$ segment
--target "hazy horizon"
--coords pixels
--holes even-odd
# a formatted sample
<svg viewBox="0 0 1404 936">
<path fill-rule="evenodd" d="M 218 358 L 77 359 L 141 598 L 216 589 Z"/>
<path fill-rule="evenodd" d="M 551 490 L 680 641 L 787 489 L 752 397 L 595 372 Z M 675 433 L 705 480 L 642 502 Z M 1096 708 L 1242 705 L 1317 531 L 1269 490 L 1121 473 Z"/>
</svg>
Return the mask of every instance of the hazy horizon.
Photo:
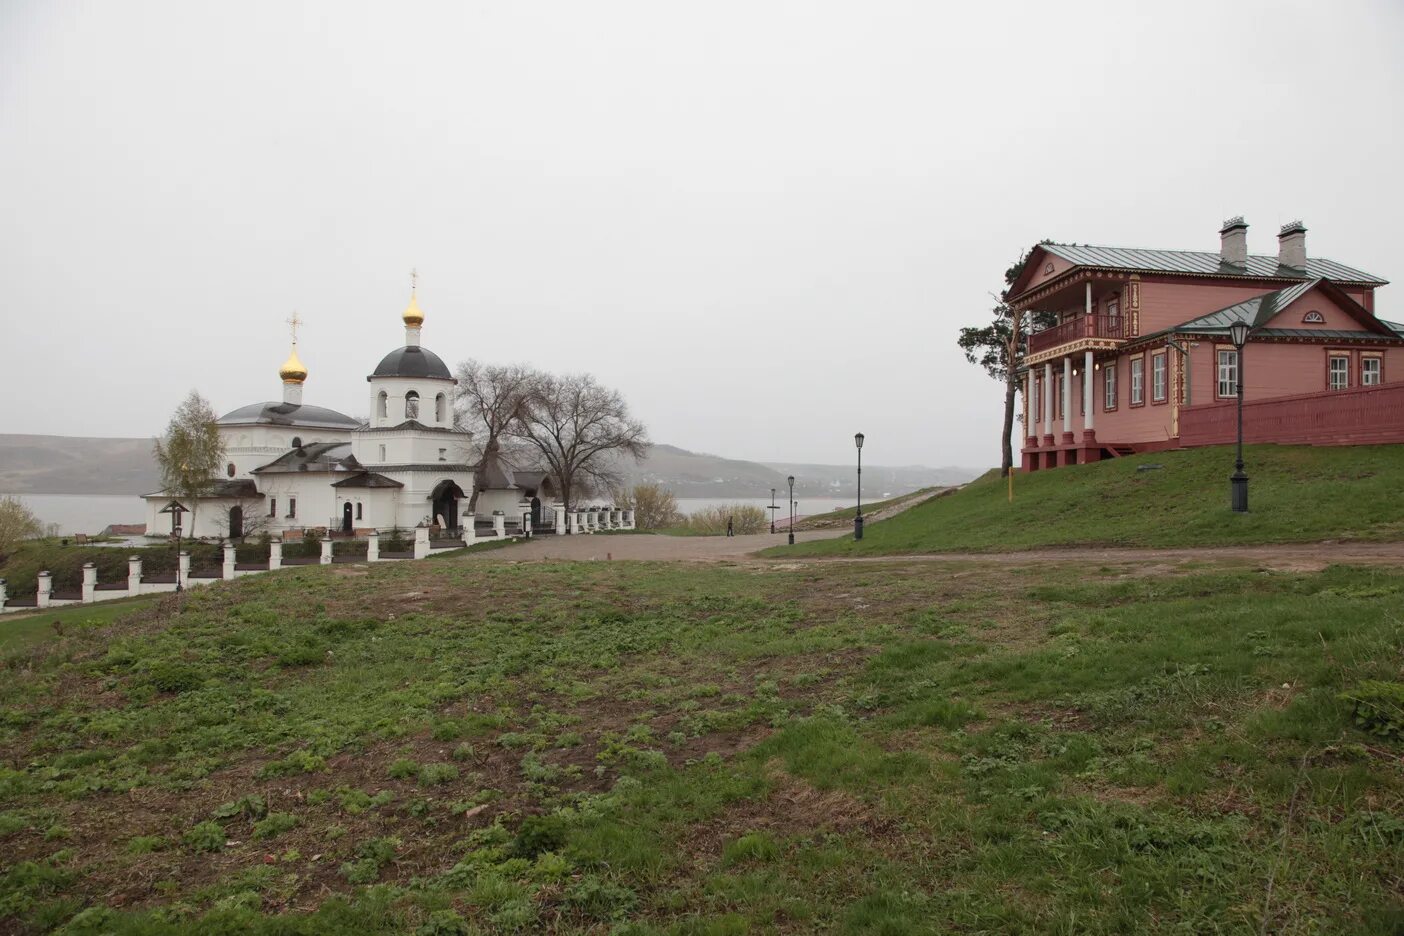
<svg viewBox="0 0 1404 936">
<path fill-rule="evenodd" d="M 364 376 L 401 341 L 411 268 L 418 268 L 425 344 L 452 366 L 466 357 L 591 373 L 622 392 L 656 441 L 755 462 L 847 464 L 860 429 L 870 464 L 982 467 L 997 463 L 1002 387 L 964 360 L 954 341 L 960 326 L 985 322 L 1007 265 L 1038 239 L 1214 251 L 1223 218 L 1246 215 L 1251 252 L 1273 254 L 1278 225 L 1301 217 L 1309 228 L 1307 252 L 1398 280 L 1395 226 L 1404 206 L 1400 176 L 1403 7 L 1395 2 L 1192 4 L 1149 10 L 1114 3 L 947 6 L 918 3 L 575 4 L 11 3 L 0 5 L 0 271 L 2 433 L 113 437 L 153 436 L 191 388 L 223 411 L 281 395 L 276 370 L 288 353 L 287 316 L 304 319 L 299 351 L 310 372 L 304 400 L 360 416 L 370 409 Z M 1404 321 L 1398 284 L 1378 291 L 1379 317 Z"/>
</svg>

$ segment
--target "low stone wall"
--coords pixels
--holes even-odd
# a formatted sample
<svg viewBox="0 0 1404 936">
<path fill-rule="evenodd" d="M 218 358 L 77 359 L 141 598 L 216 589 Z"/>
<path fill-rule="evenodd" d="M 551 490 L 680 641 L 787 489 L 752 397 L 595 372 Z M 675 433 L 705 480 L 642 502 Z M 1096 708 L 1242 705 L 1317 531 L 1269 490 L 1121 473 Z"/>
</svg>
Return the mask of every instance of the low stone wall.
<svg viewBox="0 0 1404 936">
<path fill-rule="evenodd" d="M 36 593 L 32 600 L 8 595 L 5 581 L 0 578 L 0 613 L 91 603 L 165 592 L 279 570 L 285 566 L 347 562 L 376 562 L 426 559 L 433 552 L 491 541 L 531 536 L 534 532 L 517 521 L 509 531 L 506 516 L 499 514 L 492 517 L 492 532 L 479 535 L 474 521 L 465 523 L 460 541 L 431 543 L 428 528 L 416 528 L 409 552 L 382 552 L 379 532 L 366 531 L 366 556 L 335 556 L 332 539 L 321 540 L 319 558 L 284 559 L 282 540 L 270 541 L 268 562 L 238 563 L 234 544 L 226 540 L 222 545 L 222 563 L 215 575 L 191 575 L 191 553 L 183 550 L 179 555 L 177 572 L 159 575 L 143 574 L 142 559 L 130 557 L 125 581 L 98 583 L 98 570 L 91 562 L 84 565 L 81 591 L 72 595 L 54 592 L 51 572 L 39 572 Z M 633 511 L 610 508 L 591 508 L 566 514 L 557 507 L 554 533 L 588 533 L 603 530 L 634 528 Z"/>
</svg>

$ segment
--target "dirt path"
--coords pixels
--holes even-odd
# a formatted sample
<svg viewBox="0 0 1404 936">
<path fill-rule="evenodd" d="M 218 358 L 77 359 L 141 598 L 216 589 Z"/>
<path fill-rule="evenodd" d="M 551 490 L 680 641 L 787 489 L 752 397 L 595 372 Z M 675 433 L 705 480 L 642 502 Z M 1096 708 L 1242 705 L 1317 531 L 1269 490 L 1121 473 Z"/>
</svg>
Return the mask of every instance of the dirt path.
<svg viewBox="0 0 1404 936">
<path fill-rule="evenodd" d="M 1072 563 L 1098 565 L 1132 562 L 1158 564 L 1204 561 L 1258 564 L 1276 569 L 1310 571 L 1338 563 L 1404 566 L 1404 542 L 1325 543 L 1189 548 L 1062 548 L 996 553 L 951 553 L 831 558 L 803 557 L 756 561 L 874 563 L 911 562 L 949 563 L 974 561 L 1012 565 L 1040 563 Z M 473 561 L 612 560 L 693 561 L 733 561 L 757 558 L 753 554 L 767 547 L 785 545 L 785 535 L 711 536 L 686 537 L 644 534 L 544 537 L 503 549 L 468 555 Z M 797 532 L 798 543 L 849 534 L 847 529 Z"/>
</svg>

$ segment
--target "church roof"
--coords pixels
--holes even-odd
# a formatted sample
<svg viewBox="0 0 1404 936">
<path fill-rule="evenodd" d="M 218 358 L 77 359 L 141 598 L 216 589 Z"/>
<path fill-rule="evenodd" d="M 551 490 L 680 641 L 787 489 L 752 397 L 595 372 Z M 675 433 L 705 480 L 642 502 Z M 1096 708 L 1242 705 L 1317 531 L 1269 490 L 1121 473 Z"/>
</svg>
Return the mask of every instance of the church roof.
<svg viewBox="0 0 1404 936">
<path fill-rule="evenodd" d="M 405 346 L 387 354 L 376 368 L 371 377 L 411 377 L 420 378 L 453 379 L 445 363 L 434 353 L 420 346 Z"/>
<path fill-rule="evenodd" d="M 333 483 L 332 487 L 343 488 L 402 488 L 404 484 L 379 473 L 367 471 Z"/>
<path fill-rule="evenodd" d="M 292 450 L 269 463 L 253 470 L 256 473 L 330 472 L 363 471 L 362 467 L 351 451 L 351 445 L 347 442 L 314 443 Z"/>
<path fill-rule="evenodd" d="M 482 486 L 484 490 L 511 490 L 517 488 L 512 470 L 502 458 L 499 452 L 495 449 L 485 453 L 481 461 L 480 468 L 482 480 Z"/>
<path fill-rule="evenodd" d="M 266 496 L 257 490 L 255 482 L 251 479 L 237 479 L 233 480 L 218 479 L 211 481 L 211 486 L 202 497 L 209 498 L 232 498 L 236 499 L 251 498 L 262 498 Z M 163 489 L 141 496 L 147 498 L 171 497 L 171 495 Z"/>
<path fill-rule="evenodd" d="M 356 419 L 325 407 L 277 402 L 265 402 L 246 405 L 234 410 L 219 418 L 217 425 L 272 425 L 294 427 L 341 429 L 355 429 L 361 425 Z"/>
</svg>

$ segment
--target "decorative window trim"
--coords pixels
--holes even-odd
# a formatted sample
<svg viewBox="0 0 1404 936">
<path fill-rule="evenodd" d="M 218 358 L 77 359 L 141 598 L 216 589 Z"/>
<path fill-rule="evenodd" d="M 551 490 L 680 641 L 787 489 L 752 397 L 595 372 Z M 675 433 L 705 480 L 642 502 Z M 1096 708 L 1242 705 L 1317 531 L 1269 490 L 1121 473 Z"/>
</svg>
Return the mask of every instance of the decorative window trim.
<svg viewBox="0 0 1404 936">
<path fill-rule="evenodd" d="M 1151 386 L 1151 405 L 1164 405 L 1169 402 L 1170 392 L 1170 372 L 1168 354 L 1164 351 L 1151 354 L 1150 382 Z M 1156 365 L 1163 361 L 1163 381 L 1160 396 L 1156 397 L 1155 376 Z"/>
<path fill-rule="evenodd" d="M 1138 408 L 1144 406 L 1146 397 L 1144 353 L 1133 355 L 1128 358 L 1128 408 Z M 1140 399 L 1137 401 L 1137 383 L 1136 378 L 1139 374 L 1140 380 Z"/>
<path fill-rule="evenodd" d="M 1114 358 L 1109 362 L 1103 365 L 1103 394 L 1104 412 L 1113 412 L 1117 410 L 1118 406 L 1119 387 L 1118 358 Z M 1110 393 L 1108 393 L 1108 378 L 1110 378 Z"/>
<path fill-rule="evenodd" d="M 1316 310 L 1310 310 L 1303 315 L 1302 324 L 1325 324 L 1325 318 L 1323 314 Z"/>
<path fill-rule="evenodd" d="M 1215 344 L 1214 349 L 1213 366 L 1212 373 L 1214 378 L 1215 400 L 1235 400 L 1237 395 L 1236 391 L 1241 375 L 1239 365 L 1238 350 L 1232 344 Z M 1235 354 L 1234 363 L 1234 380 L 1235 392 L 1227 395 L 1221 393 L 1222 385 L 1220 355 L 1225 352 Z"/>
<path fill-rule="evenodd" d="M 1373 351 L 1360 351 L 1358 386 L 1362 387 L 1382 385 L 1385 381 L 1385 356 L 1383 352 Z M 1365 380 L 1365 364 L 1366 360 L 1379 362 L 1378 375 L 1378 380 L 1372 383 L 1367 384 Z"/>
<path fill-rule="evenodd" d="M 1352 382 L 1353 360 L 1354 355 L 1351 350 L 1338 348 L 1326 348 L 1325 375 L 1325 390 L 1338 392 L 1351 389 L 1356 385 Z M 1345 382 L 1342 386 L 1334 386 L 1332 379 L 1332 363 L 1337 360 L 1345 360 L 1344 373 Z"/>
</svg>

